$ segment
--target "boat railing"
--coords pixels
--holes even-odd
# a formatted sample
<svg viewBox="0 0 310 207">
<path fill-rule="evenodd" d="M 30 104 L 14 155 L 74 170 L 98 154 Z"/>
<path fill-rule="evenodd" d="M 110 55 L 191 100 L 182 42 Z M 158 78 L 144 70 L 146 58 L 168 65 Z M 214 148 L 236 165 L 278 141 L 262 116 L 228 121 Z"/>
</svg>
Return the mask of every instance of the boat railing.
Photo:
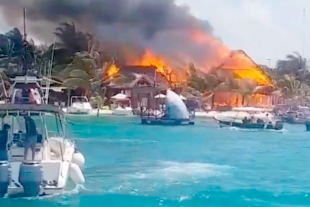
<svg viewBox="0 0 310 207">
<path fill-rule="evenodd" d="M 140 110 L 140 116 L 142 117 L 146 117 L 151 118 L 149 117 L 157 118 L 162 117 L 165 113 L 166 112 L 161 109 L 154 109 L 145 107 L 141 107 Z"/>
</svg>

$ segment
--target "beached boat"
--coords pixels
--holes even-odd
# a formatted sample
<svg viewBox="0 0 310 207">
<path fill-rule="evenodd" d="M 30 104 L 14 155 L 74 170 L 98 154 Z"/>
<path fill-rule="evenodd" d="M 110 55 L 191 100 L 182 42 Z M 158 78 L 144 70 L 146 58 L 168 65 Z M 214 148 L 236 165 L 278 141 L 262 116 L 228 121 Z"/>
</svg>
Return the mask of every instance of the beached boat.
<svg viewBox="0 0 310 207">
<path fill-rule="evenodd" d="M 257 108 L 251 107 L 239 107 L 237 108 L 233 108 L 233 110 L 232 111 L 222 112 L 215 115 L 214 119 L 219 123 L 220 127 L 233 127 L 249 129 L 270 129 L 279 130 L 283 129 L 283 122 L 280 120 L 274 118 L 271 112 L 264 112 L 264 109 Z M 266 122 L 267 116 L 271 121 Z"/>
<path fill-rule="evenodd" d="M 131 106 L 131 102 L 129 97 L 127 95 L 120 93 L 111 97 L 112 105 L 111 109 L 112 113 L 112 115 L 121 116 L 132 116 L 133 114 L 133 110 Z"/>
<path fill-rule="evenodd" d="M 291 124 L 305 124 L 308 120 L 309 114 L 310 116 L 310 111 L 309 107 L 302 106 L 298 106 L 295 110 L 289 110 L 282 114 L 282 118 L 283 122 L 285 122 Z"/>
<path fill-rule="evenodd" d="M 307 115 L 302 114 L 297 111 L 290 111 L 286 112 L 286 113 L 282 115 L 282 118 L 283 122 L 291 124 L 305 124 L 305 123 L 307 120 Z"/>
<path fill-rule="evenodd" d="M 85 180 L 81 169 L 84 164 L 84 158 L 82 154 L 76 150 L 76 146 L 73 140 L 67 139 L 65 135 L 65 124 L 64 113 L 58 108 L 54 106 L 45 104 L 36 105 L 30 104 L 0 104 L 0 114 L 2 126 L 7 123 L 11 126 L 9 134 L 14 135 L 9 137 L 7 145 L 8 160 L 0 160 L 0 196 L 26 196 L 30 197 L 56 194 L 63 192 L 68 183 L 69 178 L 77 184 L 83 184 Z M 24 160 L 24 143 L 26 123 L 22 121 L 24 116 L 30 116 L 36 122 L 38 134 L 35 146 L 35 156 L 33 161 L 31 157 L 32 153 L 30 148 L 28 155 Z M 48 129 L 46 113 L 54 116 L 55 120 L 56 131 Z"/>
<path fill-rule="evenodd" d="M 168 89 L 166 93 L 165 101 L 165 105 L 166 109 L 165 110 L 159 109 L 161 110 L 156 110 L 146 109 L 141 111 L 141 123 L 143 124 L 154 125 L 194 125 L 195 111 L 189 112 L 186 106 L 181 97 L 171 90 Z"/>
<path fill-rule="evenodd" d="M 69 114 L 83 114 L 87 115 L 91 113 L 93 109 L 92 108 L 90 103 L 87 97 L 83 96 L 72 96 L 70 100 L 70 106 L 66 109 L 64 109 L 65 112 Z"/>
</svg>

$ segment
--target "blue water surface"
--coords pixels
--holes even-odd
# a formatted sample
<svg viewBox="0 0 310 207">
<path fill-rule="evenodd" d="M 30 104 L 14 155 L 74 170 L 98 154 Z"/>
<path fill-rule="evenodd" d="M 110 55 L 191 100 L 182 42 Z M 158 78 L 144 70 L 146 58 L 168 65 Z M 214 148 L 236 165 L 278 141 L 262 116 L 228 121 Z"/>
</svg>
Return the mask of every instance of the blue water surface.
<svg viewBox="0 0 310 207">
<path fill-rule="evenodd" d="M 42 198 L 32 198 L 0 199 L 0 206 L 11 207 L 27 206 L 36 207 L 100 207 L 188 207 L 221 207 L 282 206 L 293 207 L 310 206 L 310 143 L 310 133 L 305 132 L 305 127 L 301 125 L 285 125 L 285 130 L 279 132 L 271 131 L 259 131 L 239 130 L 232 128 L 222 129 L 214 122 L 201 119 L 193 126 L 166 127 L 162 126 L 149 126 L 141 125 L 138 118 L 110 117 L 98 117 L 76 116 L 69 119 L 75 124 L 68 125 L 70 136 L 75 138 L 81 152 L 85 155 L 86 161 L 85 171 L 86 183 L 84 188 L 77 188 L 60 195 Z"/>
</svg>

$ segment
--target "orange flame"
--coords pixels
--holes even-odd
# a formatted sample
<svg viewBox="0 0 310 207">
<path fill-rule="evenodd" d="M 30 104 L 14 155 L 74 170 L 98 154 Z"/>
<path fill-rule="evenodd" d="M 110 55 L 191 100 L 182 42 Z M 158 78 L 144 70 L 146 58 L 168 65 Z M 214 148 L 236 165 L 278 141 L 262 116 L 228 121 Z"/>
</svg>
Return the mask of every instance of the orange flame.
<svg viewBox="0 0 310 207">
<path fill-rule="evenodd" d="M 106 67 L 106 72 L 109 79 L 111 79 L 115 77 L 119 72 L 120 69 L 113 63 L 114 64 L 108 64 Z"/>
<path fill-rule="evenodd" d="M 137 65 L 146 66 L 153 66 L 157 68 L 157 72 L 158 72 L 165 76 L 170 83 L 175 84 L 179 83 L 179 76 L 175 72 L 167 61 L 165 61 L 165 58 L 154 54 L 150 49 L 146 49 L 145 53 L 144 54 L 140 60 L 136 60 L 133 64 Z"/>
<path fill-rule="evenodd" d="M 197 57 L 188 57 L 183 51 L 179 51 L 178 54 L 173 54 L 177 57 L 182 59 L 181 60 L 156 54 L 150 49 L 146 49 L 141 58 L 135 58 L 133 53 L 126 54 L 126 58 L 132 59 L 126 63 L 143 66 L 152 66 L 156 67 L 158 72 L 165 76 L 170 83 L 177 84 L 186 81 L 189 74 L 187 70 L 190 63 L 192 63 L 202 71 L 207 72 L 212 68 L 217 66 L 226 60 L 225 68 L 234 72 L 240 78 L 249 78 L 260 84 L 268 85 L 269 81 L 264 74 L 258 71 L 259 70 L 251 60 L 246 55 L 238 54 L 227 62 L 227 58 L 232 51 L 218 39 L 207 33 L 199 30 L 190 31 L 193 42 L 203 46 L 204 45 L 210 49 L 210 54 L 205 54 L 206 58 L 201 62 L 197 62 Z M 107 70 L 107 75 L 112 79 L 120 70 L 115 64 L 110 64 Z M 202 53 L 200 57 L 205 57 Z M 185 51 L 188 48 L 184 48 Z"/>
<path fill-rule="evenodd" d="M 155 55 L 148 49 L 147 49 L 144 54 L 142 58 L 140 60 L 136 60 L 134 63 L 135 65 L 148 66 L 155 66 L 160 73 L 165 74 L 167 73 L 167 65 L 163 59 Z"/>
</svg>

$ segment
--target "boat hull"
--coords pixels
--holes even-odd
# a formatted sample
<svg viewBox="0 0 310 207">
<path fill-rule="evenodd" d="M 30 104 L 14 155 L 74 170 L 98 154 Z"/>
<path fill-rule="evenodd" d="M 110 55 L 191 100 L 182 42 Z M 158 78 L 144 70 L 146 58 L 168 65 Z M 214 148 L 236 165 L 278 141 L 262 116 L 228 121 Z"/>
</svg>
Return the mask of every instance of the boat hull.
<svg viewBox="0 0 310 207">
<path fill-rule="evenodd" d="M 278 130 L 282 130 L 283 128 L 283 123 L 279 121 L 276 122 L 276 124 L 268 124 L 265 128 L 265 124 L 263 123 L 242 123 L 234 122 L 224 121 L 220 121 L 218 120 L 220 127 L 234 127 L 246 129 L 265 129 Z"/>
<path fill-rule="evenodd" d="M 82 109 L 72 108 L 68 108 L 67 113 L 70 114 L 82 115 L 86 115 L 90 114 L 92 110 L 88 109 Z"/>
<path fill-rule="evenodd" d="M 194 125 L 194 121 L 189 119 L 168 119 L 156 118 L 148 117 L 146 118 L 142 118 L 141 120 L 141 124 L 148 125 L 158 125 L 169 126 L 186 125 Z"/>
</svg>

